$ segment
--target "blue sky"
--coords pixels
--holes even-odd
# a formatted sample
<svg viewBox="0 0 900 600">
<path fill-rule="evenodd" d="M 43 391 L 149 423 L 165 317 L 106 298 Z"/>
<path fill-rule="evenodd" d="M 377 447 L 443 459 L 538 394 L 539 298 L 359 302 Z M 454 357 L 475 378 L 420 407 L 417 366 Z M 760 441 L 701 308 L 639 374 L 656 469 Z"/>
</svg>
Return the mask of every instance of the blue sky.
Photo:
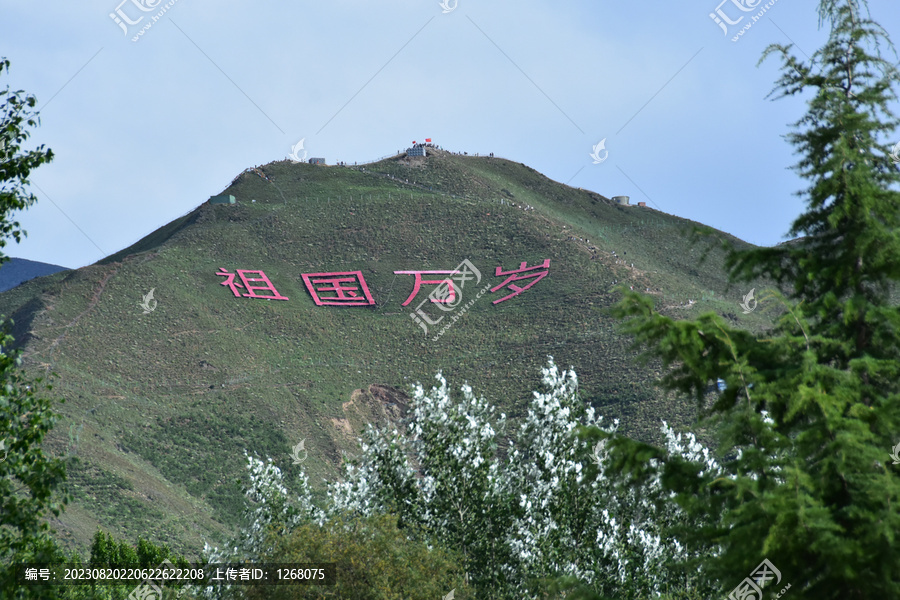
<svg viewBox="0 0 900 600">
<path fill-rule="evenodd" d="M 794 193 L 806 185 L 788 167 L 797 160 L 783 136 L 806 109 L 803 98 L 767 100 L 781 65 L 775 57 L 756 67 L 762 51 L 770 43 L 795 43 L 800 55 L 813 53 L 827 37 L 818 26 L 815 2 L 778 0 L 734 43 L 732 36 L 767 4 L 742 13 L 733 0 L 678 3 L 568 2 L 446 0 L 447 13 L 437 0 L 261 2 L 174 0 L 110 0 L 36 5 L 15 0 L 0 0 L 0 54 L 12 60 L 11 73 L 3 83 L 37 96 L 42 122 L 30 141 L 54 149 L 56 160 L 32 173 L 38 203 L 18 216 L 29 237 L 5 248 L 8 255 L 78 268 L 119 250 L 219 193 L 244 169 L 287 157 L 300 138 L 310 156 L 324 156 L 329 163 L 373 160 L 428 137 L 447 150 L 489 153 L 521 162 L 562 183 L 610 196 L 626 195 L 669 213 L 704 223 L 758 245 L 779 243 L 804 204 Z M 891 0 L 871 0 L 872 16 L 900 43 L 900 12 Z M 731 20 L 744 19 L 724 32 L 709 16 L 718 8 Z M 589 152 L 605 138 L 606 161 L 594 165 Z M 136 33 L 164 9 L 164 14 L 134 42 Z M 119 27 L 110 13 L 140 23 Z"/>
</svg>

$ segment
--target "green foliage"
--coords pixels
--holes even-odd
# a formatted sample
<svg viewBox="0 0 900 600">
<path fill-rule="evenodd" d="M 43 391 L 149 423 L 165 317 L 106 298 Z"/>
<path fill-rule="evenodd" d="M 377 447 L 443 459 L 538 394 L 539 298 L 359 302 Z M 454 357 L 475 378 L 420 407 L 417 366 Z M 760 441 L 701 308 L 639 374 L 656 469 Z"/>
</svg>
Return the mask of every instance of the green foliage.
<svg viewBox="0 0 900 600">
<path fill-rule="evenodd" d="M 614 312 L 651 358 L 661 359 L 668 369 L 660 383 L 664 388 L 693 396 L 715 438 L 720 470 L 706 470 L 677 456 L 664 456 L 663 485 L 699 524 L 683 534 L 689 547 L 711 554 L 703 569 L 726 595 L 765 558 L 777 567 L 796 599 L 893 598 L 900 596 L 900 553 L 895 549 L 900 523 L 900 473 L 885 462 L 900 433 L 900 312 L 889 295 L 900 279 L 900 194 L 892 189 L 900 180 L 883 143 L 899 123 L 890 111 L 898 70 L 877 51 L 890 44 L 884 31 L 863 13 L 863 1 L 822 2 L 821 16 L 832 25 L 827 43 L 806 63 L 790 54 L 790 47 L 774 45 L 765 52 L 781 54 L 785 71 L 777 86 L 784 96 L 814 89 L 807 113 L 788 137 L 802 155 L 796 170 L 812 183 L 804 193 L 808 210 L 795 221 L 789 234 L 807 236 L 778 247 L 740 251 L 730 247 L 726 264 L 732 281 L 746 282 L 765 275 L 790 291 L 784 296 L 774 291 L 764 298 L 781 304 L 784 310 L 771 333 L 762 337 L 729 325 L 716 315 L 708 313 L 693 321 L 677 322 L 656 312 L 650 299 L 627 291 Z M 703 404 L 706 388 L 720 376 L 728 386 L 713 405 Z"/>
<path fill-rule="evenodd" d="M 139 538 L 136 547 L 123 541 L 117 542 L 109 533 L 98 530 L 94 537 L 91 547 L 89 564 L 93 567 L 119 566 L 137 568 L 146 568 L 155 567 L 167 560 L 180 567 L 189 567 L 187 559 L 175 555 L 167 545 L 158 546 L 143 538 Z"/>
<path fill-rule="evenodd" d="M 153 568 L 160 567 L 164 561 L 169 561 L 175 567 L 190 568 L 190 564 L 186 558 L 174 554 L 166 545 L 158 546 L 140 537 L 136 546 L 123 541 L 116 541 L 109 533 L 98 530 L 94 536 L 88 560 L 85 564 L 80 556 L 74 553 L 67 560 L 59 559 L 55 563 L 84 564 L 85 568 L 117 567 L 122 568 Z M 47 593 L 57 593 L 59 600 L 125 600 L 138 585 L 87 585 L 71 586 L 43 589 Z M 172 589 L 172 584 L 162 586 L 164 590 Z"/>
<path fill-rule="evenodd" d="M 624 597 L 621 591 L 616 591 L 608 595 L 599 594 L 591 587 L 586 585 L 576 577 L 564 576 L 564 577 L 544 579 L 541 583 L 542 595 L 536 597 L 542 600 L 562 598 L 566 600 L 620 600 Z M 705 600 L 709 597 L 696 590 L 688 590 L 676 589 L 671 590 L 667 589 L 657 596 L 657 600 Z M 642 597 L 641 600 L 649 600 L 649 597 Z"/>
<path fill-rule="evenodd" d="M 124 543 L 117 543 L 109 533 L 105 533 L 101 530 L 98 530 L 92 543 L 90 552 L 91 558 L 90 562 L 91 566 L 106 566 L 122 564 L 123 565 L 136 566 L 138 560 L 136 550 L 131 546 Z"/>
<path fill-rule="evenodd" d="M 21 562 L 47 562 L 54 549 L 45 518 L 59 515 L 68 498 L 65 487 L 65 462 L 46 456 L 41 446 L 45 436 L 52 428 L 57 417 L 52 408 L 52 401 L 41 392 L 50 392 L 51 386 L 43 387 L 40 379 L 32 381 L 24 377 L 18 368 L 20 351 L 10 349 L 14 341 L 6 324 L 0 337 L 0 444 L 3 448 L 0 454 L 0 500 L 0 597 L 27 598 L 28 591 L 16 588 L 11 575 L 12 565 Z"/>
<path fill-rule="evenodd" d="M 37 113 L 31 110 L 37 103 L 36 98 L 20 90 L 11 92 L 8 85 L 5 90 L 0 90 L 0 150 L 0 248 L 4 247 L 11 236 L 18 242 L 23 234 L 19 223 L 11 220 L 12 213 L 25 209 L 36 201 L 34 195 L 25 191 L 30 172 L 39 166 L 52 160 L 53 154 L 51 150 L 44 150 L 43 145 L 34 150 L 22 152 L 22 145 L 30 135 L 28 128 L 35 127 L 40 123 Z M 0 62 L 0 76 L 9 69 L 10 61 L 4 58 Z"/>
<path fill-rule="evenodd" d="M 296 528 L 287 536 L 278 538 L 275 549 L 262 560 L 267 563 L 337 563 L 337 584 L 332 587 L 298 585 L 286 586 L 252 586 L 247 591 L 248 600 L 295 600 L 328 597 L 362 600 L 432 600 L 442 598 L 454 590 L 454 598 L 460 600 L 473 597 L 464 582 L 460 558 L 448 550 L 418 541 L 410 541 L 403 530 L 398 527 L 397 516 L 377 515 L 366 518 L 335 518 L 322 525 L 310 522 Z"/>
<path fill-rule="evenodd" d="M 42 379 L 30 380 L 20 370 L 22 353 L 14 348 L 15 340 L 10 334 L 11 322 L 0 316 L 0 598 L 37 598 L 37 590 L 16 585 L 12 572 L 15 564 L 23 562 L 50 562 L 60 554 L 49 533 L 46 517 L 59 515 L 68 498 L 65 489 L 65 465 L 63 461 L 46 456 L 42 448 L 42 442 L 55 423 L 56 415 L 51 407 L 52 401 L 42 394 L 50 391 L 51 386 L 42 386 Z M 52 159 L 52 151 L 41 148 L 23 153 L 22 146 L 31 133 L 27 129 L 38 125 L 37 114 L 32 110 L 37 100 L 23 91 L 10 91 L 9 86 L 0 91 L 0 230 L 0 248 L 4 247 L 11 236 L 18 242 L 23 234 L 18 222 L 11 220 L 12 212 L 26 209 L 36 198 L 25 190 L 31 171 Z M 10 62 L 0 58 L 0 75 L 9 70 Z M 0 262 L 6 259 L 0 254 Z"/>
</svg>

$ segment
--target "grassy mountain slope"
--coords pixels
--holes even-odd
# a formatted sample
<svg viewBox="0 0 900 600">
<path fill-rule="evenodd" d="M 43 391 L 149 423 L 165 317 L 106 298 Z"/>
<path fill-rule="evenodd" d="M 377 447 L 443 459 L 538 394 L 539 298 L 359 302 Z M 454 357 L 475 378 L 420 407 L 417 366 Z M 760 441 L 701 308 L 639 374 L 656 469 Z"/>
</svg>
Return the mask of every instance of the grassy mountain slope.
<svg viewBox="0 0 900 600">
<path fill-rule="evenodd" d="M 439 151 L 425 159 L 391 159 L 353 169 L 278 162 L 241 174 L 224 192 L 237 197 L 237 205 L 204 205 L 98 264 L 37 279 L 0 295 L 0 312 L 16 319 L 15 333 L 32 375 L 57 374 L 52 380 L 64 417 L 49 443 L 54 454 L 75 453 L 81 462 L 69 472 L 77 498 L 56 525 L 72 544 L 83 547 L 98 525 L 130 540 L 143 535 L 193 556 L 206 540 L 219 544 L 235 528 L 243 501 L 237 479 L 244 477 L 244 452 L 271 457 L 289 474 L 299 472 L 290 459 L 291 447 L 303 439 L 310 456 L 303 465 L 314 484 L 336 475 L 343 451 L 355 452 L 354 437 L 366 421 L 396 418 L 414 381 L 430 387 L 439 368 L 457 390 L 465 380 L 514 418 L 523 415 L 548 355 L 578 371 L 584 398 L 636 436 L 656 439 L 660 417 L 679 424 L 692 418 L 693 406 L 663 397 L 650 385 L 657 372 L 635 364 L 629 344 L 603 310 L 616 299 L 613 281 L 650 289 L 666 313 L 680 316 L 711 309 L 756 329 L 770 323 L 764 309 L 744 316 L 738 306 L 743 291 L 726 292 L 721 253 L 715 248 L 704 266 L 696 263 L 702 248 L 687 249 L 684 236 L 691 222 L 646 208 L 616 206 L 600 195 L 553 182 L 532 169 L 507 160 L 461 156 Z M 412 305 L 400 306 L 413 289 L 413 278 L 393 271 L 452 269 L 467 258 L 481 271 L 481 283 L 464 288 L 464 301 L 477 289 L 503 282 L 493 272 L 551 259 L 549 275 L 523 294 L 493 306 L 508 290 L 485 294 L 435 342 L 408 315 L 433 288 L 425 285 Z M 378 306 L 361 308 L 316 306 L 304 286 L 300 273 L 361 270 Z M 235 298 L 216 274 L 219 268 L 263 270 L 287 301 Z M 147 315 L 138 304 L 152 287 L 158 306 Z"/>
</svg>

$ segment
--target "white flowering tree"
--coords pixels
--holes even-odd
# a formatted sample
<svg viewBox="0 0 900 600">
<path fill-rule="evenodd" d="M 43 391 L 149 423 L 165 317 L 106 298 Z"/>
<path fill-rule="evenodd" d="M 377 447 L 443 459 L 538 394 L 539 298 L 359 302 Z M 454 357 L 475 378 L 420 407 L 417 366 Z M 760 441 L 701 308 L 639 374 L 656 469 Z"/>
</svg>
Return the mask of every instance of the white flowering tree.
<svg viewBox="0 0 900 600">
<path fill-rule="evenodd" d="M 204 544 L 203 557 L 207 564 L 222 564 L 234 561 L 259 561 L 260 557 L 271 551 L 276 537 L 285 535 L 301 523 L 314 520 L 321 523 L 325 518 L 324 512 L 313 504 L 307 476 L 302 472 L 299 479 L 299 495 L 292 497 L 284 482 L 282 472 L 269 457 L 265 462 L 245 453 L 250 483 L 245 489 L 245 495 L 248 501 L 245 516 L 249 524 L 238 536 L 231 547 L 222 549 Z M 228 597 L 230 586 L 207 587 L 202 594 L 208 599 Z"/>
<path fill-rule="evenodd" d="M 402 523 L 413 524 L 433 540 L 462 554 L 470 583 L 497 594 L 510 572 L 499 567 L 512 562 L 512 554 L 505 542 L 511 527 L 510 492 L 502 486 L 497 451 L 497 429 L 503 431 L 506 416 L 501 414 L 496 427 L 492 422 L 496 410 L 485 399 L 476 397 L 470 386 L 463 386 L 461 403 L 452 402 L 445 378 L 439 373 L 437 377 L 439 385 L 426 392 L 420 384 L 414 389 L 407 437 L 394 430 L 390 433 L 379 431 L 370 426 L 361 445 L 362 458 L 346 464 L 343 481 L 333 485 L 329 492 L 333 511 L 357 511 L 361 516 L 384 510 L 396 511 Z"/>
<path fill-rule="evenodd" d="M 269 457 L 266 462 L 248 455 L 245 450 L 250 476 L 250 486 L 244 491 L 251 504 L 247 511 L 251 525 L 242 532 L 244 542 L 241 548 L 254 560 L 272 550 L 272 535 L 282 536 L 299 524 L 311 520 L 322 520 L 324 516 L 321 510 L 313 505 L 307 476 L 302 472 L 299 478 L 300 486 L 299 494 L 292 498 L 284 483 L 282 472 Z"/>
<path fill-rule="evenodd" d="M 329 518 L 339 515 L 367 517 L 377 514 L 393 513 L 398 516 L 398 526 L 418 525 L 422 522 L 420 490 L 415 470 L 410 466 L 408 444 L 403 436 L 394 428 L 391 432 L 381 431 L 369 423 L 360 442 L 361 456 L 356 459 L 347 459 L 343 467 L 344 475 L 341 481 L 335 482 L 329 486 L 328 495 L 330 503 L 326 511 Z"/>
<path fill-rule="evenodd" d="M 517 440 L 511 440 L 506 460 L 500 461 L 497 438 L 506 426 L 505 414 L 493 425 L 494 408 L 464 385 L 460 401 L 453 401 L 446 380 L 438 374 L 439 385 L 427 392 L 419 385 L 414 390 L 407 435 L 367 428 L 360 459 L 345 464 L 344 480 L 331 486 L 332 511 L 353 511 L 365 516 L 381 511 L 395 511 L 404 521 L 417 524 L 435 540 L 464 554 L 471 581 L 494 597 L 518 597 L 533 590 L 533 581 L 564 575 L 621 597 L 646 597 L 660 591 L 674 576 L 667 564 L 685 551 L 668 530 L 685 519 L 671 498 L 662 498 L 657 461 L 648 462 L 649 475 L 638 485 L 614 474 L 604 442 L 591 446 L 589 430 L 595 427 L 602 437 L 614 437 L 619 422 L 607 428 L 579 398 L 575 371 L 560 371 L 551 357 L 542 372 L 545 391 L 535 393 Z M 663 422 L 670 450 L 690 461 L 706 460 L 709 454 L 691 437 L 688 446 Z"/>
<path fill-rule="evenodd" d="M 551 356 L 547 367 L 542 370 L 545 393 L 535 392 L 525 420 L 521 425 L 517 442 L 511 442 L 508 458 L 507 485 L 517 491 L 516 527 L 508 541 L 531 576 L 543 578 L 560 575 L 567 575 L 584 580 L 592 580 L 602 554 L 595 545 L 597 507 L 600 497 L 596 475 L 588 482 L 587 442 L 575 435 L 578 426 L 599 426 L 602 417 L 596 420 L 592 406 L 585 407 L 577 397 L 578 383 L 574 371 L 559 371 Z M 610 435 L 615 429 L 615 425 L 604 431 Z"/>
<path fill-rule="evenodd" d="M 637 483 L 620 475 L 611 462 L 608 440 L 617 439 L 618 419 L 608 428 L 578 396 L 578 381 L 574 371 L 560 371 L 550 357 L 548 366 L 542 370 L 545 393 L 535 392 L 530 408 L 509 456 L 509 485 L 520 491 L 515 534 L 509 541 L 525 566 L 528 577 L 544 579 L 556 575 L 572 582 L 579 580 L 612 597 L 621 598 L 655 596 L 677 577 L 669 567 L 672 559 L 684 557 L 684 549 L 673 532 L 673 527 L 685 522 L 685 517 L 670 496 L 663 496 L 658 461 L 649 459 L 645 477 Z M 663 432 L 669 442 L 669 451 L 688 460 L 696 461 L 708 456 L 708 450 L 700 446 L 691 435 L 687 448 L 681 444 L 681 438 L 663 421 Z"/>
<path fill-rule="evenodd" d="M 618 598 L 653 598 L 673 583 L 682 590 L 686 582 L 669 566 L 690 557 L 676 535 L 691 525 L 672 497 L 662 493 L 660 465 L 673 457 L 715 477 L 720 473 L 718 465 L 690 433 L 685 441 L 663 422 L 669 457 L 663 453 L 647 458 L 642 479 L 621 474 L 634 472 L 613 459 L 616 445 L 633 442 L 616 435 L 618 421 L 608 428 L 578 396 L 578 380 L 573 370 L 559 370 L 550 356 L 542 378 L 545 390 L 534 394 L 526 416 L 504 459 L 499 456 L 498 439 L 506 429 L 506 417 L 466 385 L 461 388 L 461 397 L 454 401 L 444 376 L 437 374 L 438 385 L 427 392 L 421 385 L 415 386 L 405 433 L 368 426 L 360 443 L 361 455 L 344 463 L 342 480 L 328 485 L 329 505 L 321 510 L 313 505 L 306 477 L 301 477 L 299 495 L 289 493 L 275 464 L 247 456 L 251 484 L 247 488 L 249 527 L 243 531 L 231 553 L 208 548 L 207 555 L 220 561 L 238 557 L 251 561 L 271 550 L 276 537 L 305 522 L 393 513 L 410 540 L 418 537 L 461 553 L 469 582 L 479 593 L 492 598 L 534 597 L 540 584 L 562 577 L 570 583 L 580 582 L 605 595 Z"/>
</svg>

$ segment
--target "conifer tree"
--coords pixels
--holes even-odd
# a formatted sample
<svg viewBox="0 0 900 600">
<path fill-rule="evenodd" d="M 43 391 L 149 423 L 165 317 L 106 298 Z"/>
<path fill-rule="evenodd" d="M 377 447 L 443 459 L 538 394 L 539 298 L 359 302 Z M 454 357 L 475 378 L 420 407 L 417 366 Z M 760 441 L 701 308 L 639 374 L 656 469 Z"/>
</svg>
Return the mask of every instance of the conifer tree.
<svg viewBox="0 0 900 600">
<path fill-rule="evenodd" d="M 900 174 L 890 155 L 891 136 L 899 122 L 890 111 L 899 72 L 881 53 L 892 48 L 886 32 L 869 16 L 866 3 L 858 0 L 822 0 L 819 20 L 831 26 L 827 43 L 806 62 L 793 55 L 791 46 L 772 45 L 762 57 L 781 56 L 783 73 L 776 86 L 779 97 L 812 92 L 807 111 L 787 137 L 801 157 L 795 169 L 810 185 L 803 193 L 807 210 L 795 220 L 789 233 L 801 238 L 775 247 L 738 251 L 728 245 L 727 267 L 733 284 L 768 276 L 782 288 L 763 297 L 783 305 L 774 330 L 763 338 L 730 326 L 712 312 L 692 321 L 674 321 L 654 311 L 651 299 L 628 291 L 614 310 L 647 353 L 670 367 L 661 386 L 695 396 L 707 424 L 714 427 L 721 474 L 701 474 L 698 466 L 644 445 L 618 440 L 618 466 L 641 473 L 640 460 L 651 456 L 664 462 L 663 484 L 704 525 L 683 533 L 686 540 L 709 556 L 699 567 L 728 594 L 766 558 L 781 572 L 781 579 L 767 582 L 776 592 L 789 583 L 791 598 L 839 599 L 900 598 L 900 555 L 895 537 L 900 530 L 900 465 L 891 464 L 890 451 L 900 440 L 900 313 L 892 294 L 900 277 L 900 194 L 896 190 Z M 704 401 L 709 385 L 721 376 L 727 387 L 710 407 Z"/>
</svg>

